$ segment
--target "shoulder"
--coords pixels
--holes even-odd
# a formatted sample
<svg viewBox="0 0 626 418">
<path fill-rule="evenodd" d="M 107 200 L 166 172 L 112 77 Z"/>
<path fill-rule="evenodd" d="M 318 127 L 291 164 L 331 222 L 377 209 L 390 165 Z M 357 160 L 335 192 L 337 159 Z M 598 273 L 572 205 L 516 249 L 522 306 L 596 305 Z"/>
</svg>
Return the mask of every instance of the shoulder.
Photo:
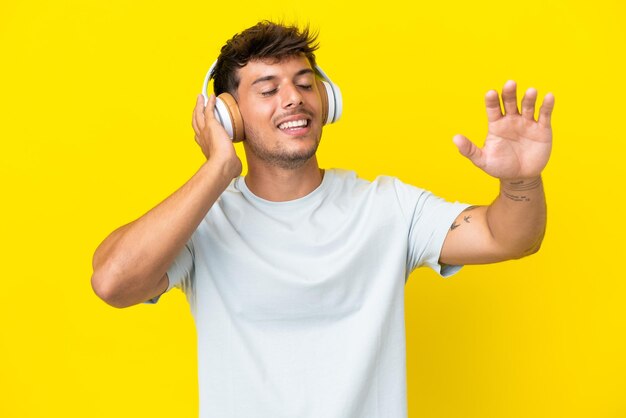
<svg viewBox="0 0 626 418">
<path fill-rule="evenodd" d="M 351 186 L 356 188 L 373 189 L 386 189 L 403 188 L 407 187 L 413 189 L 422 190 L 407 184 L 395 177 L 386 175 L 380 175 L 373 179 L 375 180 L 370 180 L 360 177 L 354 170 L 338 169 L 334 168 L 326 170 L 326 175 L 332 176 L 334 183 L 342 185 Z"/>
<path fill-rule="evenodd" d="M 364 179 L 358 176 L 353 170 L 333 169 L 326 172 L 332 177 L 331 196 L 338 198 L 348 198 L 367 201 L 371 203 L 379 202 L 389 209 L 393 206 L 399 206 L 403 212 L 412 210 L 419 202 L 433 194 L 423 189 L 406 183 L 394 176 L 380 175 L 372 180 Z"/>
<path fill-rule="evenodd" d="M 410 198 L 414 199 L 430 193 L 426 190 L 405 182 L 397 177 L 386 175 L 379 175 L 372 180 L 365 179 L 361 177 L 353 170 L 339 169 L 327 169 L 325 174 L 332 177 L 333 188 L 358 192 L 371 193 L 378 195 L 383 195 L 394 196 L 399 199 Z"/>
</svg>

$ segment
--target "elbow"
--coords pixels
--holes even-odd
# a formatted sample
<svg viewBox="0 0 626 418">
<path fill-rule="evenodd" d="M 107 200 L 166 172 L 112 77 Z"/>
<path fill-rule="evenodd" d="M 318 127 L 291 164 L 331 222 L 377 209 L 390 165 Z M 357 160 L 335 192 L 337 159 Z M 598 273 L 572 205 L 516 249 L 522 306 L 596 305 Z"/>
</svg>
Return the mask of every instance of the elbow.
<svg viewBox="0 0 626 418">
<path fill-rule="evenodd" d="M 524 252 L 523 256 L 528 256 L 536 253 L 540 250 L 542 242 L 542 239 L 541 239 L 531 247 Z"/>
<path fill-rule="evenodd" d="M 512 259 L 519 259 L 532 255 L 536 253 L 540 250 L 543 239 L 543 237 L 541 237 L 529 247 L 523 247 L 523 249 L 522 250 L 518 250 L 511 258 Z"/>
<path fill-rule="evenodd" d="M 546 232 L 545 225 L 544 226 L 543 230 L 541 233 L 529 248 L 524 252 L 524 256 L 532 255 L 533 254 L 537 253 L 540 249 Z"/>
<path fill-rule="evenodd" d="M 116 308 L 124 308 L 132 305 L 124 303 L 121 296 L 123 292 L 120 292 L 119 287 L 115 285 L 116 282 L 113 274 L 104 272 L 101 270 L 94 270 L 91 279 L 91 285 L 94 292 L 99 298 L 109 305 Z"/>
</svg>

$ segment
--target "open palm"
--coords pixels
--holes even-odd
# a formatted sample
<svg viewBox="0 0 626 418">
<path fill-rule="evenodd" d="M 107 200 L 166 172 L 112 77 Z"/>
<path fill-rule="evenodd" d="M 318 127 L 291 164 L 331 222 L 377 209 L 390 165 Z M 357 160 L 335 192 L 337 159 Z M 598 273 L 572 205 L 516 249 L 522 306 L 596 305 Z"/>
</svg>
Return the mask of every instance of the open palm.
<svg viewBox="0 0 626 418">
<path fill-rule="evenodd" d="M 552 143 L 551 115 L 555 100 L 551 92 L 546 95 L 541 106 L 538 119 L 534 118 L 537 93 L 535 89 L 529 87 L 522 100 L 522 110 L 520 114 L 517 106 L 516 87 L 515 81 L 509 81 L 503 87 L 502 98 L 505 114 L 502 114 L 498 93 L 494 90 L 490 90 L 485 97 L 485 101 L 488 119 L 488 133 L 483 148 L 479 148 L 463 135 L 456 135 L 453 140 L 461 153 L 489 175 L 501 179 L 527 179 L 539 176 L 549 160 Z"/>
</svg>

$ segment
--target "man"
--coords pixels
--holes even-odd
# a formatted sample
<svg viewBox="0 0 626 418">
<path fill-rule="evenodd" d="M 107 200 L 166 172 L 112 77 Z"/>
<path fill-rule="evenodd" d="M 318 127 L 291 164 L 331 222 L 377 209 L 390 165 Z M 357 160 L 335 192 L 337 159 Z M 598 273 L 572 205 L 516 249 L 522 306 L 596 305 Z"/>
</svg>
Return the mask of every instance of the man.
<svg viewBox="0 0 626 418">
<path fill-rule="evenodd" d="M 244 148 L 249 169 L 244 179 L 232 142 L 214 115 L 215 97 L 211 96 L 206 105 L 200 95 L 191 120 L 196 138 L 207 160 L 187 183 L 142 217 L 110 234 L 95 252 L 92 284 L 96 293 L 110 305 L 124 307 L 150 300 L 177 286 L 187 295 L 198 331 L 200 417 L 308 417 L 341 418 L 406 416 L 406 377 L 403 294 L 405 282 L 412 270 L 425 264 L 446 277 L 465 264 L 488 263 L 521 257 L 537 251 L 544 233 L 546 213 L 541 174 L 549 158 L 551 146 L 550 118 L 555 97 L 546 95 L 537 121 L 533 120 L 537 91 L 528 89 L 518 113 L 515 82 L 506 83 L 502 92 L 505 114 L 501 113 L 498 93 L 490 90 L 485 97 L 490 130 L 482 150 L 460 135 L 453 138 L 460 152 L 485 172 L 500 179 L 500 194 L 490 206 L 471 206 L 445 202 L 430 193 L 385 176 L 368 183 L 347 170 L 320 170 L 315 155 L 322 133 L 322 102 L 314 71 L 314 38 L 305 30 L 263 22 L 233 37 L 223 48 L 214 72 L 216 94 L 227 91 L 235 98 L 245 126 Z"/>
</svg>

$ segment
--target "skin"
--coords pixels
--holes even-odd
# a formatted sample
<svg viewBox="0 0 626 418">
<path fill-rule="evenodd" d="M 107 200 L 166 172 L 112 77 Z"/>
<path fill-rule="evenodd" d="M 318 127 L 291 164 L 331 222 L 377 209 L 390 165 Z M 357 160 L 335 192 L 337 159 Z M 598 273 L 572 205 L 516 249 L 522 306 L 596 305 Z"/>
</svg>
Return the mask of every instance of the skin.
<svg viewBox="0 0 626 418">
<path fill-rule="evenodd" d="M 530 88 L 522 101 L 522 113 L 517 111 L 515 82 L 507 82 L 502 92 L 505 114 L 501 113 L 498 93 L 490 90 L 485 97 L 490 131 L 482 149 L 459 134 L 453 139 L 459 151 L 483 171 L 500 179 L 500 194 L 490 206 L 473 207 L 460 214 L 452 225 L 443 246 L 440 262 L 447 264 L 485 263 L 520 257 L 538 250 L 545 228 L 545 201 L 540 175 L 548 160 L 551 147 L 550 117 L 555 99 L 550 93 L 545 98 L 537 120 L 533 120 L 537 92 Z M 185 184 L 157 206 L 138 219 L 117 229 L 104 240 L 94 253 L 92 286 L 97 295 L 111 305 L 120 308 L 143 302 L 163 293 L 168 285 L 167 270 L 211 207 L 233 179 L 242 173 L 242 164 L 227 133 L 214 117 L 215 96 L 211 96 L 205 107 L 203 97 L 199 96 L 191 118 L 196 140 L 207 160 Z M 238 71 L 240 83 L 235 95 L 245 124 L 244 148 L 248 165 L 245 181 L 252 192 L 266 200 L 285 201 L 303 197 L 319 186 L 323 176 L 315 156 L 322 132 L 320 95 L 307 60 L 300 55 L 276 62 L 252 61 Z M 289 119 L 308 119 L 307 127 L 289 131 L 280 130 L 277 125 Z"/>
<path fill-rule="evenodd" d="M 309 61 L 301 55 L 279 61 L 252 61 L 238 71 L 239 86 L 235 95 L 245 126 L 244 148 L 248 165 L 248 172 L 245 178 L 247 186 L 258 196 L 270 201 L 285 201 L 303 197 L 320 185 L 322 176 L 315 154 L 321 138 L 322 128 L 320 95 Z M 236 160 L 241 165 L 230 139 L 214 117 L 213 112 L 215 98 L 210 96 L 206 108 L 199 95 L 192 121 L 196 139 L 207 158 L 218 152 L 227 159 Z M 309 120 L 309 127 L 294 133 L 287 133 L 276 126 L 282 121 L 303 118 Z"/>
<path fill-rule="evenodd" d="M 211 96 L 205 108 L 202 96 L 198 96 L 192 119 L 196 140 L 207 160 L 189 181 L 158 205 L 138 219 L 113 231 L 96 250 L 93 259 L 92 287 L 98 296 L 112 306 L 122 308 L 143 302 L 163 293 L 168 285 L 167 270 L 213 204 L 233 179 L 241 174 L 242 164 L 225 130 L 214 117 L 215 96 Z M 317 85 L 307 86 L 312 79 L 310 63 L 302 57 L 294 57 L 277 63 L 251 62 L 240 71 L 240 84 L 236 95 L 246 126 L 246 139 L 244 146 L 249 169 L 245 180 L 251 190 L 260 197 L 275 201 L 291 200 L 304 196 L 320 185 L 323 176 L 314 154 L 321 137 L 321 101 Z M 275 126 L 283 120 L 309 118 L 309 127 L 288 134 Z M 270 78 L 258 83 L 259 78 Z"/>
<path fill-rule="evenodd" d="M 515 81 L 507 81 L 502 90 L 503 113 L 500 106 L 500 98 L 494 89 L 486 93 L 485 102 L 488 120 L 488 133 L 483 147 L 479 148 L 467 138 L 457 134 L 453 139 L 461 154 L 486 173 L 500 180 L 500 193 L 491 205 L 470 208 L 471 213 L 463 212 L 454 222 L 442 248 L 440 262 L 447 264 L 482 264 L 523 257 L 537 251 L 542 241 L 546 225 L 546 204 L 541 175 L 549 159 L 552 143 L 551 116 L 556 98 L 550 93 L 545 96 L 536 121 L 534 117 L 537 92 L 534 88 L 529 88 L 522 99 L 520 112 L 517 106 L 517 87 Z"/>
<path fill-rule="evenodd" d="M 238 103 L 246 128 L 246 138 L 244 148 L 248 165 L 246 184 L 257 196 L 274 201 L 292 200 L 306 195 L 320 185 L 322 177 L 315 154 L 321 138 L 322 130 L 322 109 L 320 95 L 313 71 L 307 59 L 301 55 L 283 60 L 277 64 L 272 62 L 252 61 L 239 71 L 240 82 L 237 94 Z M 305 119 L 309 120 L 307 128 L 290 131 L 281 130 L 277 127 L 281 122 L 292 119 Z"/>
</svg>

